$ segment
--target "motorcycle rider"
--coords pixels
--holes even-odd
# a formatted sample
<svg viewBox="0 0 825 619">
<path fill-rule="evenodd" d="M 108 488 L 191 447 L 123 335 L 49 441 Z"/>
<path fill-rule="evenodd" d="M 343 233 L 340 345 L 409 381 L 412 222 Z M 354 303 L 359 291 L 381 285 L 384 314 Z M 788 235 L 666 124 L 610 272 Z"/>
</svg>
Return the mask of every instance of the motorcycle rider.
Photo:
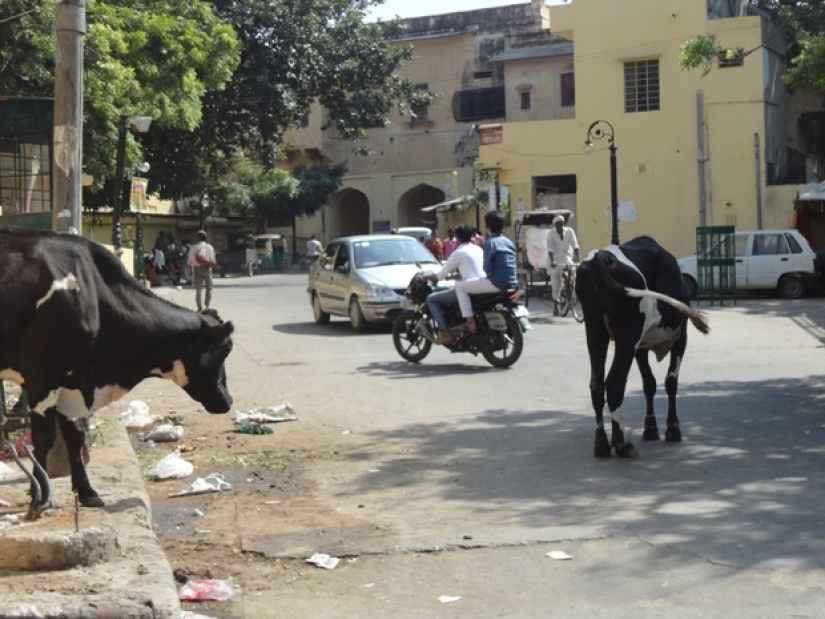
<svg viewBox="0 0 825 619">
<path fill-rule="evenodd" d="M 486 278 L 483 266 L 484 253 L 481 247 L 471 243 L 473 232 L 472 228 L 465 224 L 460 224 L 454 229 L 460 244 L 453 252 L 440 270 L 436 273 L 424 275 L 421 278 L 435 282 L 445 279 L 456 270 L 461 280 L 469 280 L 481 278 Z M 437 344 L 444 344 L 452 342 L 456 337 L 450 332 L 443 310 L 442 306 L 459 301 L 455 287 L 447 290 L 430 294 L 427 298 L 427 304 L 439 330 L 438 338 L 427 337 Z M 472 317 L 472 310 L 471 306 L 467 309 Z M 423 331 L 425 336 L 430 335 Z"/>
</svg>

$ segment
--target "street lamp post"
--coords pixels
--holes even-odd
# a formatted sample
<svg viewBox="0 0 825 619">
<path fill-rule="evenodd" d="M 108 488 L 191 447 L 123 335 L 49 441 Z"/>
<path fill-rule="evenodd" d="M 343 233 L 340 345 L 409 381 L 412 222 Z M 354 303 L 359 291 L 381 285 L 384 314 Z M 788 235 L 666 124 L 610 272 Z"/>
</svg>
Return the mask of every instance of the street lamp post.
<svg viewBox="0 0 825 619">
<path fill-rule="evenodd" d="M 208 208 L 210 202 L 208 194 L 204 194 L 200 201 L 200 229 L 204 231 L 204 223 L 205 225 L 204 215 L 205 209 Z"/>
<path fill-rule="evenodd" d="M 135 210 L 136 229 L 135 248 L 135 267 L 136 277 L 140 282 L 145 282 L 144 247 L 144 243 L 142 225 L 142 211 L 143 205 L 141 201 Z M 150 170 L 150 164 L 144 161 L 138 169 L 140 173 L 145 174 Z M 133 184 L 136 178 L 133 175 Z"/>
<path fill-rule="evenodd" d="M 124 114 L 119 117 L 118 132 L 118 140 L 116 156 L 116 170 L 113 206 L 112 237 L 112 242 L 115 253 L 119 256 L 123 254 L 121 227 L 121 213 L 126 144 L 126 133 L 130 123 L 138 132 L 145 133 L 151 124 L 153 118 L 142 116 L 131 116 Z"/>
<path fill-rule="evenodd" d="M 610 153 L 610 176 L 611 198 L 611 223 L 612 229 L 611 244 L 619 246 L 618 221 L 617 174 L 616 167 L 616 154 L 617 148 L 615 144 L 614 131 L 613 126 L 608 122 L 604 120 L 597 120 L 592 123 L 589 128 L 587 134 L 587 138 L 584 144 L 584 152 L 589 155 L 594 149 L 594 140 L 606 139 Z M 601 127 L 606 124 L 606 128 Z"/>
</svg>

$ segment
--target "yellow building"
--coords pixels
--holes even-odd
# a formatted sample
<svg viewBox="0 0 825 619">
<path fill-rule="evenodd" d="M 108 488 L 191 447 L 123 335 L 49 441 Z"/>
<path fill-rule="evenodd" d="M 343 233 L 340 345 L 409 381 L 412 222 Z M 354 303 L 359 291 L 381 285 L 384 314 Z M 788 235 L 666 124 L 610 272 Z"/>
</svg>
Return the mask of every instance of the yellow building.
<svg viewBox="0 0 825 619">
<path fill-rule="evenodd" d="M 414 59 L 404 67 L 404 73 L 419 87 L 437 95 L 435 101 L 425 109 L 415 109 L 405 117 L 391 116 L 389 126 L 370 128 L 366 139 L 359 145 L 368 148 L 369 156 L 352 154 L 354 144 L 338 139 L 332 130 L 322 131 L 323 111 L 316 107 L 309 116 L 307 126 L 287 135 L 285 141 L 293 146 L 287 162 L 314 161 L 346 162 L 348 172 L 343 187 L 318 216 L 298 222 L 299 237 L 305 239 L 318 232 L 326 242 L 334 237 L 400 227 L 428 225 L 445 233 L 447 228 L 463 221 L 475 226 L 484 215 L 475 211 L 460 213 L 446 205 L 433 210 L 422 209 L 453 200 L 472 191 L 475 184 L 473 164 L 478 156 L 479 128 L 508 119 L 534 121 L 572 117 L 573 107 L 561 105 L 561 74 L 567 71 L 566 83 L 572 84 L 572 45 L 549 32 L 549 8 L 540 0 L 529 3 L 404 20 L 406 31 L 395 43 L 414 46 Z M 513 89 L 504 88 L 508 80 L 514 83 Z M 499 60 L 502 56 L 510 59 L 506 64 Z M 520 49 L 532 50 L 525 57 Z"/>
<path fill-rule="evenodd" d="M 483 142 L 479 155 L 485 168 L 498 171 L 500 185 L 508 186 L 513 210 L 560 206 L 574 210 L 573 223 L 584 251 L 608 245 L 611 240 L 611 146 L 615 147 L 615 176 L 621 242 L 642 234 L 654 237 L 678 257 L 695 251 L 695 228 L 700 225 L 734 225 L 740 229 L 788 227 L 793 193 L 798 186 L 778 187 L 788 176 L 784 92 L 780 77 L 785 67 L 782 36 L 774 36 L 773 25 L 758 15 L 732 16 L 726 7 L 735 3 L 709 0 L 572 0 L 569 4 L 550 7 L 551 32 L 572 42 L 571 71 L 575 76 L 575 106 L 572 113 L 550 120 L 520 119 L 509 105 L 506 119 Z M 707 77 L 679 69 L 679 45 L 699 34 L 714 34 L 722 48 L 741 48 L 745 54 L 733 59 L 722 58 Z M 556 69 L 547 58 L 514 60 L 503 53 L 498 59 L 503 64 L 507 96 L 520 92 L 522 66 L 536 73 L 544 65 L 550 74 Z M 590 138 L 594 151 L 586 155 L 582 146 Z"/>
</svg>

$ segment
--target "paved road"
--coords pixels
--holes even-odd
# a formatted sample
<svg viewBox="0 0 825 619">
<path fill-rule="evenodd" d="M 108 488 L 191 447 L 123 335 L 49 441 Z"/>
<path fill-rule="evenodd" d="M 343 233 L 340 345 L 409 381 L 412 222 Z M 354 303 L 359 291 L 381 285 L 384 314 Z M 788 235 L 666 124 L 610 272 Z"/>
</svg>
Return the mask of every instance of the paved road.
<svg viewBox="0 0 825 619">
<path fill-rule="evenodd" d="M 341 318 L 324 327 L 313 324 L 303 276 L 294 274 L 220 280 L 214 305 L 237 325 L 236 347 L 228 367 L 238 408 L 289 401 L 331 447 L 311 472 L 316 489 L 305 523 L 288 536 L 268 537 L 259 531 L 240 531 L 246 548 L 272 558 L 304 556 L 310 550 L 359 559 L 329 572 L 320 570 L 285 587 L 282 579 L 245 600 L 246 617 L 611 617 L 742 617 L 822 617 L 825 600 L 825 416 L 825 303 L 821 301 L 744 300 L 735 307 L 706 307 L 712 330 L 708 337 L 692 331 L 681 375 L 679 410 L 685 442 L 678 445 L 640 443 L 644 401 L 637 372 L 631 373 L 626 406 L 640 457 L 633 461 L 592 458 L 593 420 L 587 387 L 589 371 L 582 327 L 569 318 L 553 318 L 541 303 L 532 303 L 535 329 L 528 334 L 523 357 L 511 370 L 493 370 L 482 360 L 437 349 L 419 365 L 403 362 L 393 349 L 388 329 L 355 336 Z M 165 290 L 161 294 L 191 307 L 192 290 Z M 665 395 L 662 387 L 658 401 L 660 427 L 664 426 Z M 573 557 L 559 562 L 545 555 L 556 549 Z M 458 601 L 442 605 L 439 595 L 460 596 Z M 662 377 L 664 363 L 653 370 Z"/>
</svg>

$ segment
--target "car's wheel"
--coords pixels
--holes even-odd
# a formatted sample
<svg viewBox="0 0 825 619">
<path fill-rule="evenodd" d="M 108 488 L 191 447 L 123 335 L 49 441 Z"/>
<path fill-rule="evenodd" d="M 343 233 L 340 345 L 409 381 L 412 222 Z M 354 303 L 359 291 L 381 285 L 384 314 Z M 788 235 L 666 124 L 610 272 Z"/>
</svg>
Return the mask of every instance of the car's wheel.
<svg viewBox="0 0 825 619">
<path fill-rule="evenodd" d="M 393 325 L 393 343 L 398 353 L 406 360 L 412 362 L 419 362 L 427 356 L 431 349 L 432 343 L 423 336 L 413 323 L 415 318 L 413 314 L 407 313 L 402 313 L 398 317 Z"/>
<path fill-rule="evenodd" d="M 804 297 L 807 292 L 807 285 L 801 277 L 791 275 L 787 275 L 779 281 L 778 289 L 780 296 L 787 299 L 798 299 Z"/>
<path fill-rule="evenodd" d="M 368 324 L 365 319 L 359 303 L 357 297 L 353 296 L 350 301 L 349 308 L 349 313 L 350 323 L 353 330 L 358 333 L 366 332 Z"/>
<path fill-rule="evenodd" d="M 683 274 L 683 285 L 684 291 L 688 299 L 691 300 L 695 298 L 698 290 L 696 281 L 689 275 Z"/>
<path fill-rule="evenodd" d="M 523 336 L 521 328 L 517 320 L 508 312 L 504 312 L 502 315 L 505 321 L 507 329 L 503 332 L 497 332 L 502 339 L 500 350 L 490 350 L 482 349 L 482 353 L 487 362 L 497 368 L 507 368 L 514 364 L 521 356 L 523 348 Z"/>
<path fill-rule="evenodd" d="M 312 304 L 314 319 L 316 324 L 323 325 L 328 324 L 330 320 L 330 314 L 324 311 L 321 306 L 319 298 L 317 293 L 313 292 L 311 304 Z"/>
</svg>

